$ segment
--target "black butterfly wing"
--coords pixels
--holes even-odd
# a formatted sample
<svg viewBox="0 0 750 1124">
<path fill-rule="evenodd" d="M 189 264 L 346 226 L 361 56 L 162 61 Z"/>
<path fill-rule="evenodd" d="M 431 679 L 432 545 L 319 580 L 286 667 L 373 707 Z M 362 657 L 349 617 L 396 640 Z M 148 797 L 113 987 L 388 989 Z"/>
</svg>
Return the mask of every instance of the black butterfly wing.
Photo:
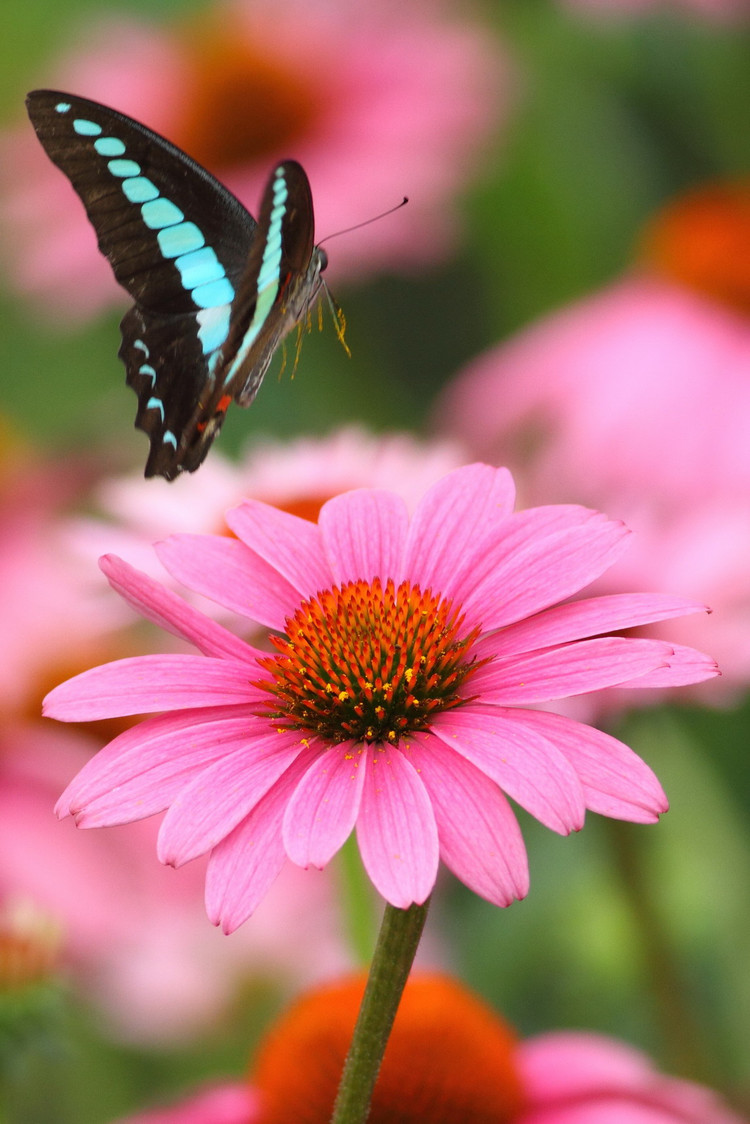
<svg viewBox="0 0 750 1124">
<path fill-rule="evenodd" d="M 161 474 L 170 479 L 183 469 L 193 471 L 202 462 L 223 418 L 204 417 L 200 407 L 214 392 L 216 357 L 229 332 L 231 308 L 256 237 L 257 223 L 237 199 L 197 163 L 165 139 L 127 116 L 88 100 L 58 91 L 33 91 L 27 99 L 28 113 L 44 149 L 70 180 L 84 204 L 101 249 L 110 261 L 116 277 L 137 303 L 123 318 L 121 355 L 126 365 L 128 383 L 137 391 L 139 402 L 136 425 L 149 434 L 151 447 L 145 475 Z"/>
<path fill-rule="evenodd" d="M 236 198 L 208 172 L 169 141 L 129 117 L 90 100 L 55 91 L 37 90 L 26 97 L 30 120 L 48 156 L 63 171 L 82 200 L 97 236 L 100 250 L 108 258 L 119 283 L 146 309 L 163 314 L 196 311 L 187 286 L 171 255 L 179 239 L 163 232 L 176 225 L 187 251 L 198 235 L 173 220 L 175 207 L 198 228 L 204 245 L 218 255 L 225 275 L 234 286 L 243 274 L 256 226 L 254 219 Z"/>
</svg>

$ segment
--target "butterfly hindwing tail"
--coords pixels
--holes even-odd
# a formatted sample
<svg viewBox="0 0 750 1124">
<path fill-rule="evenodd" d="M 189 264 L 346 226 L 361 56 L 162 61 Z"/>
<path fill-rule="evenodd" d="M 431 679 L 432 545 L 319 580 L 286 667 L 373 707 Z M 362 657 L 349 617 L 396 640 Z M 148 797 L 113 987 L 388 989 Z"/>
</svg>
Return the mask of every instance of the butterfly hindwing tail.
<svg viewBox="0 0 750 1124">
<path fill-rule="evenodd" d="M 183 471 L 194 471 L 203 460 L 220 426 L 213 426 L 209 440 L 196 427 L 204 419 L 195 417 L 197 404 L 209 396 L 212 381 L 207 372 L 207 363 L 193 331 L 175 332 L 174 317 L 165 318 L 149 315 L 137 304 L 126 313 L 121 323 L 122 341 L 119 354 L 126 367 L 126 382 L 137 392 L 138 404 L 135 425 L 148 435 L 151 444 L 145 472 L 146 476 L 161 475 L 170 480 Z"/>
</svg>

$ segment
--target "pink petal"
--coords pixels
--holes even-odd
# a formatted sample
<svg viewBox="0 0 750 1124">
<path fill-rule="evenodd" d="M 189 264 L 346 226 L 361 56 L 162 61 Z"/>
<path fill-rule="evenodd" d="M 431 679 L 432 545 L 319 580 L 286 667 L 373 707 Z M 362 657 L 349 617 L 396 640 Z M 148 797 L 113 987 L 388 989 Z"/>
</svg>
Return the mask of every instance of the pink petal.
<svg viewBox="0 0 750 1124">
<path fill-rule="evenodd" d="M 578 592 L 598 577 L 622 554 L 629 531 L 619 522 L 592 520 L 585 524 L 530 538 L 509 550 L 507 541 L 500 539 L 492 545 L 486 542 L 482 562 L 460 580 L 457 574 L 454 595 L 470 621 L 477 621 L 485 631 L 503 627 L 539 611 Z"/>
<path fill-rule="evenodd" d="M 424 590 L 443 591 L 445 578 L 464 562 L 467 544 L 479 541 L 512 512 L 515 496 L 514 484 L 508 470 L 483 464 L 472 464 L 458 469 L 446 475 L 430 488 L 420 502 L 411 521 L 405 553 L 404 574 Z"/>
<path fill-rule="evenodd" d="M 60 797 L 55 811 L 60 816 L 75 814 L 78 827 L 104 826 L 131 822 L 164 810 L 195 773 L 214 760 L 248 743 L 258 722 L 255 704 L 177 712 L 144 720 L 116 737 L 85 764 Z"/>
<path fill-rule="evenodd" d="M 489 638 L 489 647 L 496 646 L 503 656 L 518 652 L 527 652 L 588 637 L 625 629 L 691 613 L 708 611 L 702 603 L 657 593 L 645 594 L 612 594 L 555 606 L 505 627 L 499 643 L 496 637 Z M 482 654 L 487 641 L 482 639 L 475 648 Z"/>
<path fill-rule="evenodd" d="M 286 619 L 299 603 L 299 595 L 292 585 L 274 568 L 239 541 L 214 535 L 179 534 L 155 545 L 156 553 L 169 573 L 183 585 L 225 607 L 265 626 L 283 631 Z"/>
<path fill-rule="evenodd" d="M 392 492 L 362 489 L 337 496 L 325 503 L 320 511 L 319 524 L 327 557 L 337 584 L 363 579 L 370 582 L 376 576 L 382 579 L 393 578 L 397 586 L 402 577 L 403 555 L 409 520 L 405 500 Z"/>
<path fill-rule="evenodd" d="M 439 855 L 437 828 L 429 797 L 416 771 L 397 748 L 371 746 L 363 763 L 367 762 L 361 809 L 357 824 L 357 835 L 360 852 L 367 873 L 378 891 L 388 902 L 399 908 L 407 908 L 414 903 L 422 904 L 432 892 L 437 874 Z"/>
<path fill-rule="evenodd" d="M 366 769 L 362 761 L 363 749 L 358 743 L 344 742 L 330 748 L 320 754 L 301 779 L 287 806 L 283 827 L 283 838 L 287 854 L 292 861 L 302 867 L 314 866 L 322 869 L 340 848 L 351 833 L 359 812 Z"/>
<path fill-rule="evenodd" d="M 585 815 L 585 803 L 580 783 L 574 770 L 563 754 L 542 734 L 515 721 L 513 711 L 470 704 L 458 710 L 442 712 L 432 723 L 432 732 L 451 749 L 467 759 L 538 820 L 554 831 L 564 834 L 582 828 Z"/>
<path fill-rule="evenodd" d="M 203 854 L 232 832 L 298 757 L 303 747 L 298 736 L 290 732 L 282 734 L 274 729 L 263 735 L 257 734 L 238 749 L 206 766 L 181 789 L 171 804 L 159 831 L 157 853 L 161 862 L 174 866 L 179 866 Z"/>
<path fill-rule="evenodd" d="M 317 746 L 304 750 L 286 772 L 246 818 L 212 850 L 206 873 L 206 907 L 209 918 L 216 925 L 221 925 L 225 933 L 231 933 L 253 913 L 280 872 L 286 859 L 281 832 L 284 811 L 294 789 L 319 752 Z"/>
<path fill-rule="evenodd" d="M 206 911 L 210 921 L 228 934 L 234 932 L 256 909 L 280 873 L 286 860 L 281 833 L 281 825 L 286 799 L 282 793 L 273 788 L 240 824 L 212 850 L 207 867 L 205 897 Z"/>
<path fill-rule="evenodd" d="M 442 568 L 436 576 L 438 587 L 446 595 L 461 602 L 491 577 L 498 566 L 513 558 L 516 553 L 562 532 L 572 532 L 587 526 L 598 527 L 609 525 L 611 521 L 601 513 L 579 505 L 564 505 L 558 504 L 508 513 L 505 519 L 488 522 L 478 529 L 448 561 L 449 565 Z"/>
<path fill-rule="evenodd" d="M 589 1032 L 563 1031 L 543 1034 L 521 1042 L 519 1049 L 519 1062 L 534 1103 L 539 1106 L 574 1098 L 578 1100 L 602 1089 L 625 1092 L 640 1088 L 655 1075 L 649 1059 L 639 1051 L 623 1042 Z"/>
<path fill-rule="evenodd" d="M 482 701 L 494 704 L 523 705 L 567 697 L 625 683 L 642 676 L 668 666 L 674 649 L 663 641 L 616 637 L 604 637 L 578 642 L 541 652 L 495 660 L 478 669 L 467 682 L 467 691 L 481 695 Z"/>
<path fill-rule="evenodd" d="M 401 743 L 401 749 L 417 770 L 430 798 L 437 822 L 441 858 L 457 877 L 476 893 L 499 906 L 507 906 L 513 901 L 525 897 L 529 885 L 528 862 L 519 826 L 512 810 L 498 786 L 477 768 L 443 744 L 438 738 L 428 735 L 415 735 Z"/>
<path fill-rule="evenodd" d="M 603 732 L 563 716 L 547 712 L 518 710 L 513 712 L 515 722 L 541 734 L 557 747 L 571 763 L 582 785 L 587 807 L 597 813 L 634 822 L 655 822 L 660 814 L 668 810 L 668 801 L 658 780 L 648 765 L 625 744 Z"/>
<path fill-rule="evenodd" d="M 320 590 L 329 588 L 332 583 L 332 575 L 324 554 L 319 527 L 314 523 L 259 501 L 248 500 L 226 514 L 226 522 L 240 540 L 292 586 L 298 595 L 297 600 L 310 597 Z"/>
<path fill-rule="evenodd" d="M 207 656 L 228 657 L 235 660 L 252 660 L 257 653 L 242 640 L 189 605 L 180 597 L 115 555 L 109 554 L 99 559 L 99 565 L 113 589 L 117 592 L 141 615 L 174 635 L 187 640 Z"/>
<path fill-rule="evenodd" d="M 672 652 L 668 667 L 659 668 L 643 676 L 642 680 L 621 684 L 625 688 L 659 688 L 681 686 L 701 682 L 722 674 L 715 661 L 709 656 L 695 649 L 681 645 L 670 645 Z"/>
<path fill-rule="evenodd" d="M 88 721 L 158 711 L 193 708 L 229 703 L 242 703 L 266 697 L 257 688 L 251 687 L 249 679 L 253 672 L 246 662 L 180 654 L 174 655 L 149 655 L 126 658 L 95 667 L 68 680 L 52 690 L 43 701 L 43 714 L 62 721 Z"/>
<path fill-rule="evenodd" d="M 117 1124 L 250 1124 L 258 1118 L 260 1110 L 259 1093 L 247 1084 L 239 1081 L 227 1082 L 221 1085 L 205 1086 L 165 1108 L 158 1108 L 125 1118 L 118 1118 Z"/>
</svg>

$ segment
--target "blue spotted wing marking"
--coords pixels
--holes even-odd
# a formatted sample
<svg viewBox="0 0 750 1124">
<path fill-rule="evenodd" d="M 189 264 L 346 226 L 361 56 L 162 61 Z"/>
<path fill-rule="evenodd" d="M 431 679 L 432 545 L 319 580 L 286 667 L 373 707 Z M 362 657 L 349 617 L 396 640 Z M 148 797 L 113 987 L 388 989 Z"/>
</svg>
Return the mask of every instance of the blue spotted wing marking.
<svg viewBox="0 0 750 1124">
<path fill-rule="evenodd" d="M 139 401 L 136 424 L 149 435 L 151 446 L 145 475 L 161 474 L 170 480 L 182 470 L 194 471 L 203 460 L 233 398 L 245 406 L 252 400 L 278 343 L 303 315 L 318 289 L 325 256 L 314 247 L 312 198 L 305 172 L 292 160 L 277 166 L 265 192 L 259 225 L 232 194 L 177 147 L 132 119 L 89 100 L 52 91 L 35 91 L 26 99 L 30 118 L 44 149 L 72 182 L 96 231 L 100 249 L 108 257 L 116 277 L 136 303 L 123 317 L 120 355 Z"/>
</svg>

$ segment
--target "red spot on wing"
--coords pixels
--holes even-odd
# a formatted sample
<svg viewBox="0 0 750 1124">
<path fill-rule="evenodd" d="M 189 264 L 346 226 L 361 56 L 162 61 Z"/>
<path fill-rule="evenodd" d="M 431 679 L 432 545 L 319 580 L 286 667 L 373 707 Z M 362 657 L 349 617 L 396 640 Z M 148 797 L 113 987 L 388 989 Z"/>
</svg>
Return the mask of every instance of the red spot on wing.
<svg viewBox="0 0 750 1124">
<path fill-rule="evenodd" d="M 217 404 L 214 414 L 211 419 L 196 423 L 196 429 L 198 433 L 203 433 L 207 427 L 210 421 L 214 420 L 218 415 L 225 413 L 232 401 L 231 395 L 224 395 Z"/>
</svg>

